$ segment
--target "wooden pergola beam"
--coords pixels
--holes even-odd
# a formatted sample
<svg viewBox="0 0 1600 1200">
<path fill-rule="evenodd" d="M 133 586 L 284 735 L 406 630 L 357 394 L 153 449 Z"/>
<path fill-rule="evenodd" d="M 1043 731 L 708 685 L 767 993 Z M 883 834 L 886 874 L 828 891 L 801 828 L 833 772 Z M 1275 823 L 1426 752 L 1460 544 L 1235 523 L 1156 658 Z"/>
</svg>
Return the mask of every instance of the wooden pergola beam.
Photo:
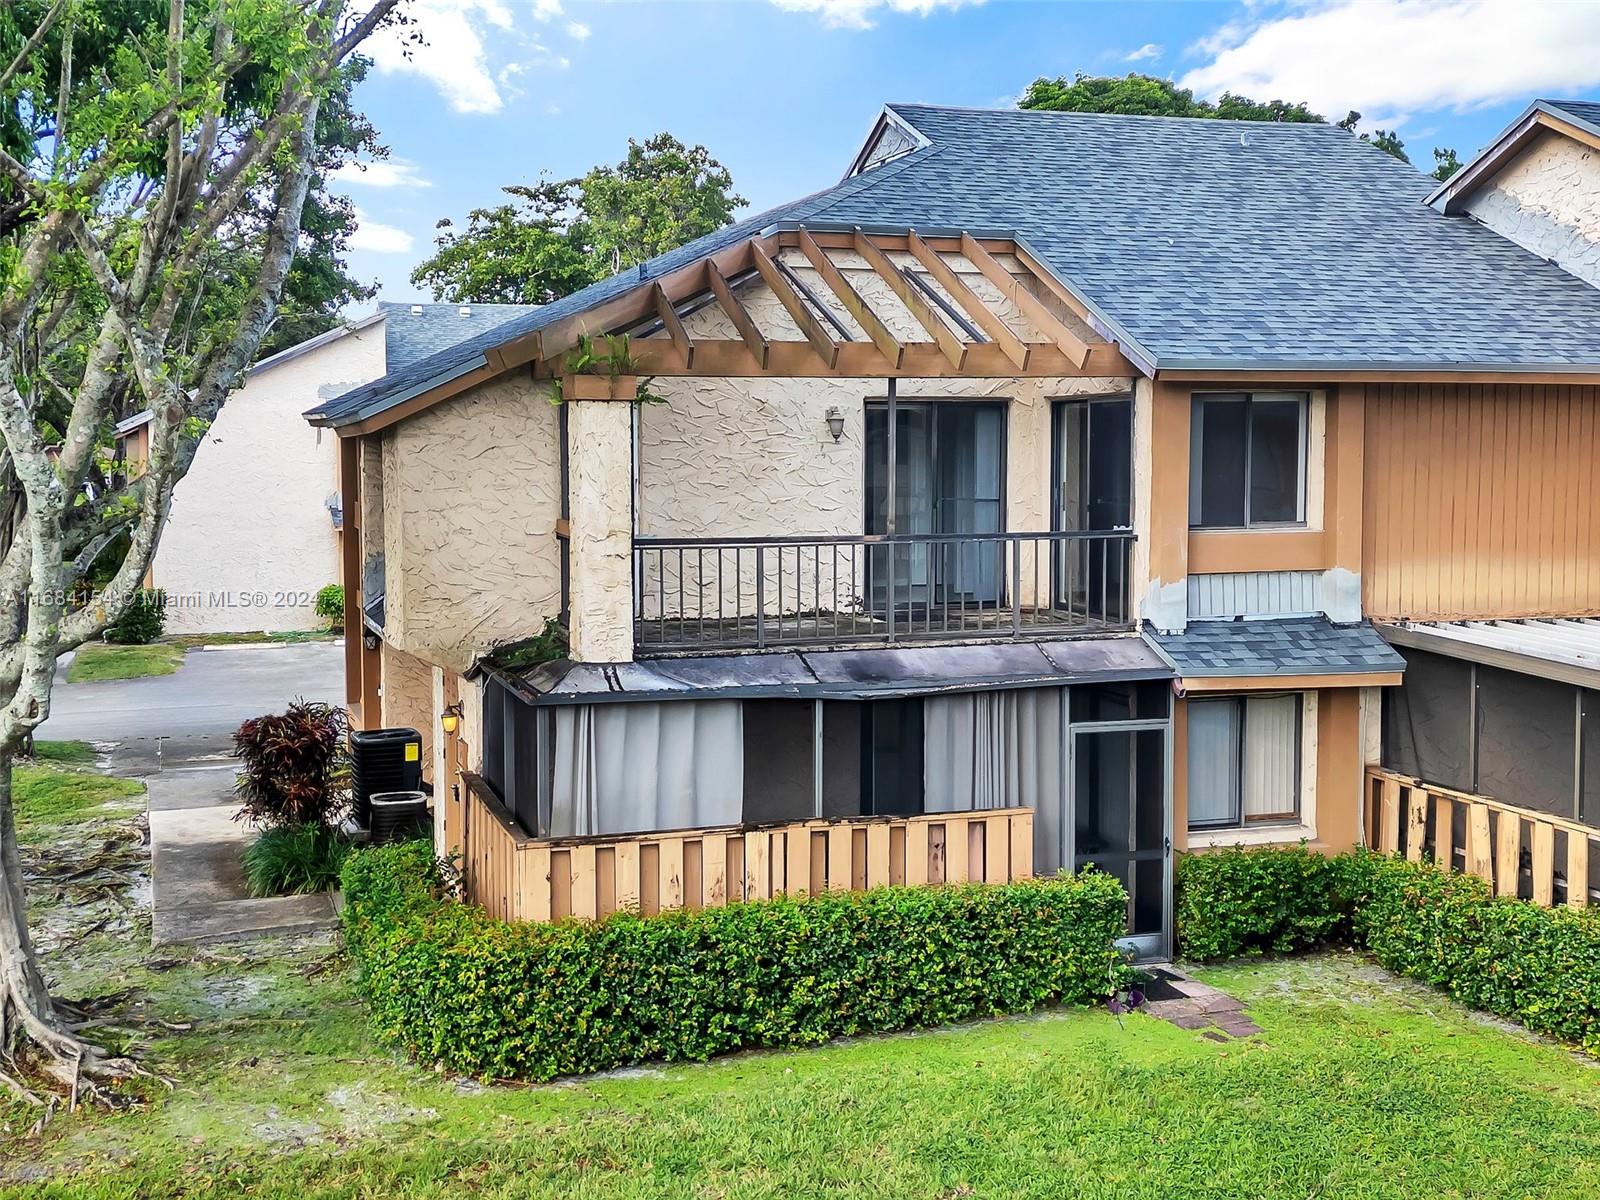
<svg viewBox="0 0 1600 1200">
<path fill-rule="evenodd" d="M 695 344 L 686 331 L 672 301 L 658 280 L 653 287 L 653 294 L 656 311 L 670 339 L 683 358 L 686 369 L 692 369 L 694 364 Z"/>
<path fill-rule="evenodd" d="M 1088 359 L 1089 345 L 1055 316 L 1043 302 L 1031 292 L 970 235 L 964 233 L 961 238 L 962 254 L 1014 304 L 1079 367 Z"/>
<path fill-rule="evenodd" d="M 939 253 L 934 250 L 914 230 L 907 233 L 907 247 L 913 256 L 987 335 L 994 342 L 1002 348 L 1006 355 L 1019 370 L 1027 368 L 1029 350 L 1027 344 L 986 304 L 960 278 Z"/>
<path fill-rule="evenodd" d="M 755 264 L 764 281 L 799 327 L 814 351 L 831 369 L 837 364 L 839 347 L 823 328 L 820 321 L 785 277 L 766 250 L 758 244 L 752 243 L 751 249 Z"/>
<path fill-rule="evenodd" d="M 848 280 L 839 268 L 805 228 L 798 230 L 800 248 L 826 285 L 896 369 L 902 365 L 904 358 L 904 346 Z"/>
<path fill-rule="evenodd" d="M 714 262 L 708 262 L 708 282 L 710 289 L 721 307 L 735 327 L 744 343 L 761 367 L 766 369 L 769 359 L 769 345 L 746 308 L 734 294 L 726 278 Z"/>
<path fill-rule="evenodd" d="M 853 247 L 874 269 L 912 315 L 923 327 L 951 364 L 959 370 L 963 366 L 967 345 L 932 309 L 925 299 L 880 248 L 858 228 L 853 235 Z"/>
</svg>

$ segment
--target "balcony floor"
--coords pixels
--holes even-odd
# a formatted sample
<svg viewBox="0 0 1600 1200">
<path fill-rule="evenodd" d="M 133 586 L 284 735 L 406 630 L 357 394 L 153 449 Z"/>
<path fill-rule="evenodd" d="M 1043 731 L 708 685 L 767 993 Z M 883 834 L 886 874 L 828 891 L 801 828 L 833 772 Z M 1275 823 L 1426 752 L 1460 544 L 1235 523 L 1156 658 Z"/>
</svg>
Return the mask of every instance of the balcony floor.
<svg viewBox="0 0 1600 1200">
<path fill-rule="evenodd" d="M 713 653 L 734 650 L 814 648 L 834 646 L 892 645 L 901 643 L 1076 636 L 1127 630 L 1129 622 L 1109 621 L 1064 609 L 1024 609 L 1015 623 L 1010 608 L 978 611 L 971 608 L 961 611 L 922 610 L 896 615 L 892 623 L 885 615 L 855 611 L 767 615 L 759 630 L 754 616 L 718 619 L 714 616 L 639 620 L 635 622 L 635 652 L 642 657 L 667 653 Z"/>
</svg>

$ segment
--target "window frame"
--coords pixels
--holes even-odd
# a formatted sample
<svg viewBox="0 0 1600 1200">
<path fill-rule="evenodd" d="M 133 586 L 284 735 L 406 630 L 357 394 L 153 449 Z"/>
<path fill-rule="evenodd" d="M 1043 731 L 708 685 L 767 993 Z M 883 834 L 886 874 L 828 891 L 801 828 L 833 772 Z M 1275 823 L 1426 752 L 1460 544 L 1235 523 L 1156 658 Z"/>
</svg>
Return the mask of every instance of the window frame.
<svg viewBox="0 0 1600 1200">
<path fill-rule="evenodd" d="M 1232 749 L 1235 784 L 1231 816 L 1223 820 L 1197 822 L 1186 811 L 1185 824 L 1188 831 L 1202 834 L 1268 828 L 1292 828 L 1300 826 L 1305 819 L 1304 741 L 1306 697 L 1299 691 L 1260 691 L 1189 698 L 1186 722 L 1194 705 L 1231 704 L 1237 711 L 1237 731 Z M 1292 697 L 1295 703 L 1294 731 L 1292 738 L 1294 757 L 1294 805 L 1291 813 L 1254 818 L 1247 817 L 1243 810 L 1245 745 L 1248 727 L 1246 708 L 1250 700 Z M 1186 788 L 1194 763 L 1186 751 L 1185 774 Z"/>
<path fill-rule="evenodd" d="M 1190 422 L 1189 491 L 1189 530 L 1198 532 L 1217 531 L 1305 529 L 1309 526 L 1309 450 L 1311 427 L 1311 393 L 1307 391 L 1197 392 L 1191 394 Z M 1257 401 L 1283 402 L 1288 400 L 1298 402 L 1297 518 L 1290 521 L 1255 521 L 1251 513 L 1251 475 L 1253 463 L 1254 424 L 1252 410 Z M 1200 414 L 1206 401 L 1240 401 L 1244 406 L 1245 445 L 1243 451 L 1244 468 L 1242 474 L 1243 524 L 1207 524 L 1199 522 L 1200 494 L 1204 470 L 1201 436 L 1203 424 Z"/>
</svg>

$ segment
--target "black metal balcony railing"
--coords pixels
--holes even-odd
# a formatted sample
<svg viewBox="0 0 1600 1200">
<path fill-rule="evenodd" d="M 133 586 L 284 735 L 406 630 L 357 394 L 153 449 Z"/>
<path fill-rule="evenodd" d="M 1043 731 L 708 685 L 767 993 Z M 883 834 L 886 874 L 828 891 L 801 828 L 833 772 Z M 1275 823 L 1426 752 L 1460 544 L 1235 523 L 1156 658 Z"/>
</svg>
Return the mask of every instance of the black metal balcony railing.
<svg viewBox="0 0 1600 1200">
<path fill-rule="evenodd" d="M 1126 530 L 1072 532 L 709 539 L 636 538 L 634 557 L 635 645 L 639 653 L 1026 637 L 1125 629 L 1131 625 L 1128 586 L 1133 532 Z"/>
</svg>

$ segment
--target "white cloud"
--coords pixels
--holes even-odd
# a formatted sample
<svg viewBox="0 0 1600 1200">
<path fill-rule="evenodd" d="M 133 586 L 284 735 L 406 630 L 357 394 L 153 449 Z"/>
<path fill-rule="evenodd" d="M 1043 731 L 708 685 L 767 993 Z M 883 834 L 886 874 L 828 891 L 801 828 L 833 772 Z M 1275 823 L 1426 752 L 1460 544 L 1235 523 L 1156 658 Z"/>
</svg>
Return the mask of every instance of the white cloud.
<svg viewBox="0 0 1600 1200">
<path fill-rule="evenodd" d="M 1370 124 L 1400 125 L 1413 112 L 1443 109 L 1462 111 L 1502 102 L 1589 89 L 1600 84 L 1600 1 L 1578 0 L 1547 4 L 1516 0 L 1323 0 L 1286 9 L 1222 28 L 1190 49 L 1207 61 L 1185 74 L 1179 83 L 1208 98 L 1228 89 L 1257 99 L 1304 100 L 1314 110 L 1336 119 L 1352 108 L 1364 112 Z"/>
<path fill-rule="evenodd" d="M 1164 54 L 1164 47 L 1155 43 L 1147 43 L 1122 57 L 1124 62 L 1133 63 L 1158 60 Z"/>
<path fill-rule="evenodd" d="M 414 239 L 410 233 L 398 227 L 370 220 L 358 206 L 354 211 L 358 226 L 350 240 L 350 248 L 384 254 L 408 254 L 413 249 Z"/>
<path fill-rule="evenodd" d="M 827 28 L 871 29 L 875 23 L 873 17 L 877 10 L 884 9 L 897 13 L 912 13 L 925 17 L 938 10 L 955 9 L 971 4 L 981 4 L 985 0 L 772 0 L 778 7 L 791 11 L 817 13 Z"/>
<path fill-rule="evenodd" d="M 332 172 L 332 178 L 344 185 L 358 185 L 376 188 L 426 188 L 434 186 L 417 165 L 406 160 L 397 158 L 359 163 L 346 163 Z"/>
<path fill-rule="evenodd" d="M 591 34 L 590 27 L 578 21 L 571 21 L 566 26 L 566 31 L 570 37 L 578 41 L 586 40 Z"/>
<path fill-rule="evenodd" d="M 409 26 L 385 28 L 364 47 L 383 73 L 415 73 L 435 84 L 455 112 L 491 114 L 501 110 L 504 103 L 488 65 L 483 35 L 488 26 L 505 33 L 515 27 L 510 9 L 498 0 L 414 0 L 407 10 L 415 21 Z M 407 33 L 420 33 L 425 40 L 421 44 L 407 40 Z"/>
</svg>

